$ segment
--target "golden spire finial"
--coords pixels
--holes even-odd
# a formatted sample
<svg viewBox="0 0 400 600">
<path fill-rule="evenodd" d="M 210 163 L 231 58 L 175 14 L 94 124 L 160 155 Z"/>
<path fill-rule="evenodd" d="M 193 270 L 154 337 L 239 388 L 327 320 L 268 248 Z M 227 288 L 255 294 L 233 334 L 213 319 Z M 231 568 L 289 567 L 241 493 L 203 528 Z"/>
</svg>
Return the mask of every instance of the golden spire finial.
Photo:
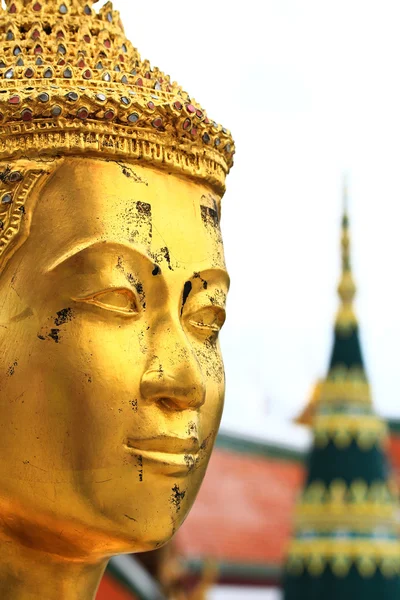
<svg viewBox="0 0 400 600">
<path fill-rule="evenodd" d="M 358 324 L 353 309 L 353 302 L 356 292 L 356 288 L 351 271 L 350 250 L 349 220 L 348 213 L 349 196 L 348 193 L 348 179 L 345 175 L 343 185 L 343 201 L 344 205 L 342 223 L 342 237 L 341 241 L 342 255 L 342 273 L 340 282 L 338 288 L 338 292 L 341 300 L 341 304 L 336 319 L 336 326 L 342 328 L 348 328 Z"/>
</svg>

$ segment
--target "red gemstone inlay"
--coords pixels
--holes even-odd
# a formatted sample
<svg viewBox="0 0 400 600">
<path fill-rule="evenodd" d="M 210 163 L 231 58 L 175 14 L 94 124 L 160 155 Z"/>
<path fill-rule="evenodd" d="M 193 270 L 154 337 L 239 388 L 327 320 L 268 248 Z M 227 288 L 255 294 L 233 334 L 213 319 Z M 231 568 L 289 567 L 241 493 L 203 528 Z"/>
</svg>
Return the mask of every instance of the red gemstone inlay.
<svg viewBox="0 0 400 600">
<path fill-rule="evenodd" d="M 9 103 L 14 104 L 19 104 L 21 100 L 19 96 L 16 95 L 11 97 L 10 96 Z"/>
<path fill-rule="evenodd" d="M 119 58 L 120 62 L 125 62 L 125 57 L 123 55 L 119 55 Z"/>
<path fill-rule="evenodd" d="M 29 68 L 28 68 L 25 73 L 25 75 L 28 79 L 29 78 L 33 77 L 34 73 L 33 69 Z"/>
<path fill-rule="evenodd" d="M 10 8 L 9 12 L 13 14 L 17 12 L 16 5 L 14 4 L 12 4 Z"/>
<path fill-rule="evenodd" d="M 141 78 L 137 80 L 136 85 L 139 86 L 143 86 L 143 81 Z"/>
<path fill-rule="evenodd" d="M 148 103 L 148 108 L 152 110 L 154 110 L 155 106 L 153 102 L 151 101 L 149 102 Z"/>
<path fill-rule="evenodd" d="M 83 38 L 86 43 L 90 43 L 91 39 L 89 35 L 87 34 L 86 33 L 83 37 Z"/>
<path fill-rule="evenodd" d="M 188 104 L 190 105 L 186 105 L 188 106 L 186 107 L 188 112 L 193 114 L 196 113 L 196 109 L 192 104 Z"/>
<path fill-rule="evenodd" d="M 87 65 L 86 64 L 84 60 L 85 59 L 80 59 L 80 61 L 78 63 L 78 67 L 83 68 Z"/>
<path fill-rule="evenodd" d="M 77 114 L 80 119 L 87 119 L 89 115 L 89 111 L 85 108 L 83 108 L 79 110 Z"/>
<path fill-rule="evenodd" d="M 65 59 L 61 58 L 61 60 L 60 58 L 57 64 L 61 66 L 64 66 L 66 63 Z"/>
<path fill-rule="evenodd" d="M 145 78 L 150 79 L 151 77 L 151 76 L 150 72 L 146 72 L 145 77 Z"/>
<path fill-rule="evenodd" d="M 26 109 L 22 111 L 21 116 L 23 121 L 30 121 L 33 119 L 33 115 L 31 110 L 27 109 Z"/>
<path fill-rule="evenodd" d="M 108 39 L 106 39 L 104 43 L 104 46 L 109 49 L 110 47 L 111 49 L 111 41 Z"/>
<path fill-rule="evenodd" d="M 209 118 L 207 117 L 205 117 L 204 123 L 207 124 L 211 123 L 210 122 Z"/>
<path fill-rule="evenodd" d="M 198 128 L 192 128 L 191 133 L 193 136 L 197 135 L 198 130 L 196 129 Z"/>
<path fill-rule="evenodd" d="M 86 79 L 90 79 L 92 77 L 92 73 L 91 73 L 90 69 L 88 69 L 83 73 L 83 77 Z"/>
<path fill-rule="evenodd" d="M 38 2 L 36 2 L 33 7 L 33 10 L 38 11 L 40 11 L 42 7 L 40 3 Z"/>
<path fill-rule="evenodd" d="M 186 130 L 190 128 L 191 127 L 191 123 L 190 119 L 186 119 L 183 125 L 183 129 Z"/>
<path fill-rule="evenodd" d="M 32 34 L 33 35 L 31 36 L 33 40 L 34 38 L 34 40 L 39 38 L 40 37 L 40 33 L 39 30 L 35 29 Z"/>
<path fill-rule="evenodd" d="M 162 126 L 162 119 L 160 118 L 158 118 L 153 121 L 153 126 L 156 128 L 158 128 Z"/>
<path fill-rule="evenodd" d="M 34 52 L 36 54 L 41 54 L 43 51 L 42 47 L 39 45 L 35 47 Z"/>
<path fill-rule="evenodd" d="M 63 31 L 59 31 L 57 34 L 57 38 L 59 39 L 61 38 L 65 38 L 65 35 Z"/>
<path fill-rule="evenodd" d="M 196 112 L 197 117 L 201 118 L 203 117 L 203 113 L 202 111 L 198 109 Z"/>
<path fill-rule="evenodd" d="M 183 106 L 181 102 L 178 101 L 174 103 L 174 107 L 178 110 L 182 110 Z"/>
<path fill-rule="evenodd" d="M 114 112 L 115 111 L 109 110 L 107 111 L 106 112 L 104 116 L 105 119 L 109 120 L 113 119 L 115 115 Z"/>
</svg>

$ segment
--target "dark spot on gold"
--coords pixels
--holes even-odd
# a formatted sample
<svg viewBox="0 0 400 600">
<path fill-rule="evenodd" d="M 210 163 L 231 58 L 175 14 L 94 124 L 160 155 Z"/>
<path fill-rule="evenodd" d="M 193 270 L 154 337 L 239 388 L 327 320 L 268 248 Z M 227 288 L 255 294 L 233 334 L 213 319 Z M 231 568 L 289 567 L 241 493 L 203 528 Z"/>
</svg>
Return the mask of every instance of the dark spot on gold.
<svg viewBox="0 0 400 600">
<path fill-rule="evenodd" d="M 60 330 L 58 329 L 51 329 L 50 334 L 49 332 L 48 337 L 52 339 L 57 343 L 59 343 L 60 339 L 59 332 L 60 334 Z"/>
<path fill-rule="evenodd" d="M 7 371 L 7 375 L 10 376 L 10 377 L 14 375 L 15 369 L 18 365 L 18 361 L 16 359 L 13 364 L 9 367 Z"/>
<path fill-rule="evenodd" d="M 143 460 L 142 456 L 138 456 L 137 459 L 138 468 L 139 480 L 141 482 L 143 482 Z"/>
<path fill-rule="evenodd" d="M 193 276 L 196 279 L 200 279 L 201 283 L 202 281 L 203 289 L 207 290 L 208 288 L 208 282 L 201 277 L 200 273 L 196 272 L 195 272 Z"/>
<path fill-rule="evenodd" d="M 176 483 L 172 489 L 172 494 L 170 500 L 171 504 L 175 507 L 176 512 L 179 512 L 181 508 L 181 504 L 186 495 L 186 491 L 180 491 L 179 487 Z"/>
<path fill-rule="evenodd" d="M 218 211 L 216 208 L 212 208 L 207 206 L 201 206 L 201 216 L 203 221 L 205 225 L 210 225 L 210 224 L 216 228 L 219 224 L 219 218 Z"/>
<path fill-rule="evenodd" d="M 181 315 L 182 315 L 184 307 L 189 296 L 192 290 L 192 283 L 189 281 L 187 281 L 184 286 L 184 288 L 182 300 Z"/>
<path fill-rule="evenodd" d="M 58 312 L 57 311 L 57 316 L 54 322 L 57 327 L 59 327 L 67 323 L 67 322 L 72 320 L 73 316 L 73 312 L 71 308 L 65 308 Z"/>
</svg>

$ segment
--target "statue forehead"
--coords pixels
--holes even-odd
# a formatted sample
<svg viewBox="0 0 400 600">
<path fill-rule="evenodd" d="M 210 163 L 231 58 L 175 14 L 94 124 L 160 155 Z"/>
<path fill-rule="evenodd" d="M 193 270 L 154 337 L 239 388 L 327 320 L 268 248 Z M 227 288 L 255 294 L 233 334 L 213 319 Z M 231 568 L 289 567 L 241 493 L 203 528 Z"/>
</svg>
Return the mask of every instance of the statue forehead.
<svg viewBox="0 0 400 600">
<path fill-rule="evenodd" d="M 219 226 L 219 198 L 205 186 L 188 179 L 144 166 L 114 161 L 75 158 L 65 160 L 41 192 L 32 220 L 30 239 L 31 244 L 37 243 L 37 237 L 44 241 L 44 253 L 50 259 L 54 253 L 67 253 L 82 243 L 108 241 L 139 247 L 154 254 L 172 255 L 176 262 L 213 263 L 208 266 L 224 267 L 222 241 Z"/>
</svg>

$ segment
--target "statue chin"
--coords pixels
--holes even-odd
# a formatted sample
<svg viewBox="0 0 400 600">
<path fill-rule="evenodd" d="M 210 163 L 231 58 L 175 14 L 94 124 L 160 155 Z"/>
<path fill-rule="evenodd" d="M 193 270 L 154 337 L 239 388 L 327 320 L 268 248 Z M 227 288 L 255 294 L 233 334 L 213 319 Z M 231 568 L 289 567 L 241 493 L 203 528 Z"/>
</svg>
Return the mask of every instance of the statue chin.
<svg viewBox="0 0 400 600">
<path fill-rule="evenodd" d="M 97 159 L 68 157 L 53 164 L 49 172 L 37 174 L 36 182 L 24 201 L 25 223 L 6 257 L 0 276 L 2 307 L 0 343 L 4 356 L 0 390 L 1 522 L 8 522 L 6 535 L 25 545 L 64 556 L 100 556 L 153 549 L 169 540 L 187 515 L 202 482 L 219 425 L 224 397 L 224 370 L 217 337 L 225 319 L 225 301 L 229 283 L 219 227 L 219 198 L 205 185 L 146 166 Z M 28 164 L 22 178 L 29 176 Z"/>
</svg>

